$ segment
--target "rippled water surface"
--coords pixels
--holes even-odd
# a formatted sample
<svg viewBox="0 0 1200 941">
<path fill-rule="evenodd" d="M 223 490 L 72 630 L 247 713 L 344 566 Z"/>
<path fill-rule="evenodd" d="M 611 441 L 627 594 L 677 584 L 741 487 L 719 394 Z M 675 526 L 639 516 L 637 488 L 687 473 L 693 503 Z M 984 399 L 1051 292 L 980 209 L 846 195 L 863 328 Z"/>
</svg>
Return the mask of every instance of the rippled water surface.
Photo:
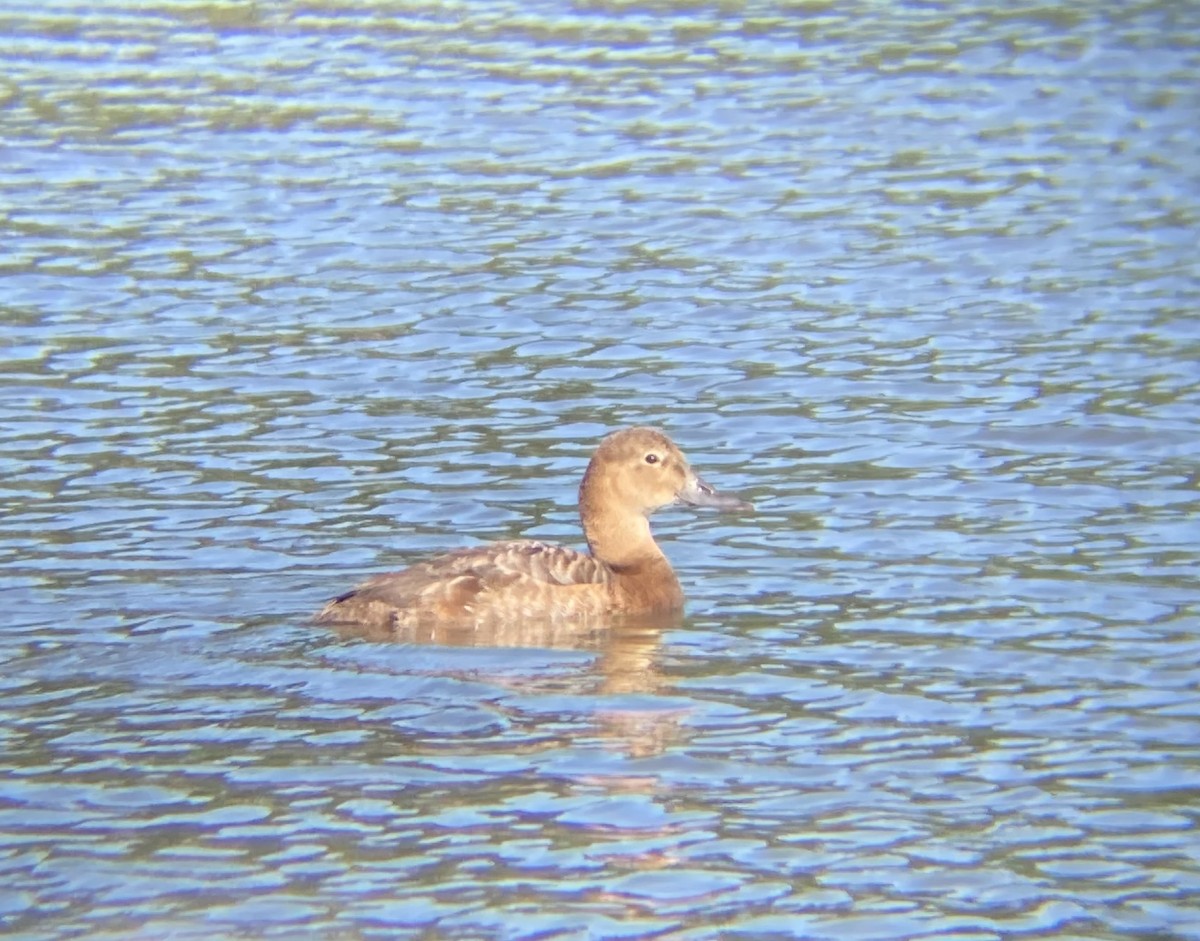
<svg viewBox="0 0 1200 941">
<path fill-rule="evenodd" d="M 0 932 L 28 938 L 431 938 L 1200 939 L 1200 427 L 1200 145 L 1200 7 L 1192 3 L 463 2 L 49 3 L 0 5 L 0 756 Z M 663 425 L 711 481 L 756 502 L 749 517 L 664 511 L 655 528 L 690 597 L 679 624 L 551 633 L 535 625 L 462 645 L 375 643 L 314 628 L 310 613 L 361 577 L 478 540 L 524 536 L 578 543 L 574 488 L 598 437 L 630 422 Z"/>
</svg>

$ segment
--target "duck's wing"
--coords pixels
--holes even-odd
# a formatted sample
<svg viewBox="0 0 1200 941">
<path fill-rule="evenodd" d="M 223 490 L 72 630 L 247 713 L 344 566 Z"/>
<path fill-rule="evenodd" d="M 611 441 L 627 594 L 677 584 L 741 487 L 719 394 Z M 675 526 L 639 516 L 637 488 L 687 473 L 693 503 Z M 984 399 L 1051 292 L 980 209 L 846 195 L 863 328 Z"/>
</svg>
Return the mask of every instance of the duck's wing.
<svg viewBox="0 0 1200 941">
<path fill-rule="evenodd" d="M 401 621 L 446 621 L 529 616 L 539 614 L 591 614 L 602 610 L 607 602 L 608 569 L 589 555 L 568 548 L 535 541 L 515 541 L 457 550 L 403 570 L 374 577 L 328 603 L 316 617 L 319 623 L 395 624 Z"/>
</svg>

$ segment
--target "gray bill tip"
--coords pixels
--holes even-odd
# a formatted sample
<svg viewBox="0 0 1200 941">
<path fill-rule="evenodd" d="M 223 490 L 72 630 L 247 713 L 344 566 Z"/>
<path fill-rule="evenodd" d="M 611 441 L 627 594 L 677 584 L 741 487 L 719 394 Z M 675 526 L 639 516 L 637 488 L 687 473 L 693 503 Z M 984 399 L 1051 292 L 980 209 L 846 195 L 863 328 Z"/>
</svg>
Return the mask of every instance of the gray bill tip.
<svg viewBox="0 0 1200 941">
<path fill-rule="evenodd" d="M 733 495 L 721 493 L 701 478 L 693 475 L 678 495 L 678 499 L 682 502 L 692 506 L 707 507 L 728 511 L 746 511 L 753 510 L 753 505 Z"/>
</svg>

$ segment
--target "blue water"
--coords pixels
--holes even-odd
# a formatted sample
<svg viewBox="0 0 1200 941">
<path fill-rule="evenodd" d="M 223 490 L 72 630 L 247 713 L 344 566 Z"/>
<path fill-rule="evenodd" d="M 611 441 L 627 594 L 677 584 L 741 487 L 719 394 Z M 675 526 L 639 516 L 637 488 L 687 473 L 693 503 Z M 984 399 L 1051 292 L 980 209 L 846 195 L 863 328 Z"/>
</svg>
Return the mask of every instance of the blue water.
<svg viewBox="0 0 1200 941">
<path fill-rule="evenodd" d="M 1200 620 L 1197 425 L 1200 14 L 1194 5 L 674 5 L 136 4 L 0 6 L 0 285 L 0 931 L 21 938 L 447 938 L 1194 939 L 1200 922 Z M 756 503 L 748 517 L 666 510 L 654 527 L 689 596 L 680 624 L 559 633 L 533 623 L 457 645 L 373 643 L 312 626 L 311 612 L 362 577 L 477 541 L 527 536 L 579 545 L 574 493 L 592 447 L 613 427 L 661 424 L 709 480 Z"/>
</svg>

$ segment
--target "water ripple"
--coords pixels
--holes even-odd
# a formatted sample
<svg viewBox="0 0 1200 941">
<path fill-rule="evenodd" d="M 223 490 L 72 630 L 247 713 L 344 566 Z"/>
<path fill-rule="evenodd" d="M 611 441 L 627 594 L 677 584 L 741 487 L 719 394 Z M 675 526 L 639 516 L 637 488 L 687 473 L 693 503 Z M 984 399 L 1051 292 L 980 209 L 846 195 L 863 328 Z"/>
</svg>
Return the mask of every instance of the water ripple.
<svg viewBox="0 0 1200 941">
<path fill-rule="evenodd" d="M 531 937 L 1196 938 L 1198 737 L 1197 321 L 1195 125 L 1198 16 L 1186 3 L 1102 7 L 762 4 L 720 7 L 627 3 L 194 5 L 50 2 L 3 12 L 0 411 L 0 581 L 9 614 L 0 636 L 0 734 L 6 774 L 0 792 L 0 930 L 32 937 Z M 655 528 L 685 585 L 690 607 L 678 624 L 553 633 L 530 625 L 463 644 L 373 644 L 316 631 L 306 619 L 323 600 L 361 576 L 476 540 L 527 536 L 579 544 L 574 488 L 594 442 L 614 425 L 665 424 L 708 477 L 756 502 L 752 518 L 662 513 Z"/>
</svg>

